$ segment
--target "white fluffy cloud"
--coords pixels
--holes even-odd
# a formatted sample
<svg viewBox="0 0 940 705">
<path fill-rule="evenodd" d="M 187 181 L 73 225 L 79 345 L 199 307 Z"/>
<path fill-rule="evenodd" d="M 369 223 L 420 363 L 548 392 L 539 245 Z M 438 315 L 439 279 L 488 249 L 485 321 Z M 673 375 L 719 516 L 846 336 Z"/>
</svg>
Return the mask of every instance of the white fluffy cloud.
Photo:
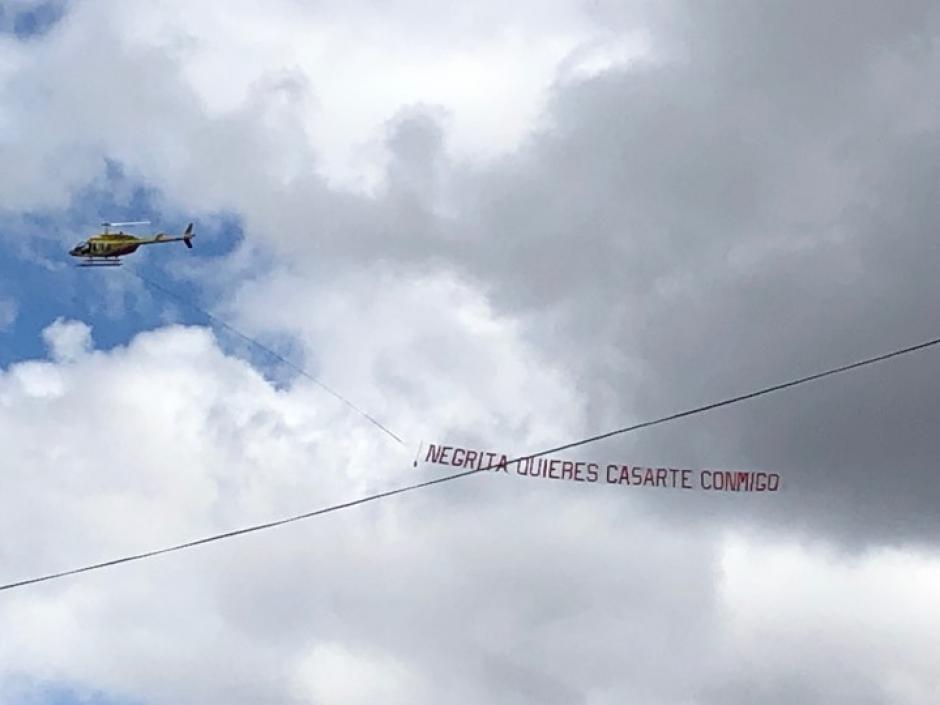
<svg viewBox="0 0 940 705">
<path fill-rule="evenodd" d="M 940 608 L 935 597 L 940 585 L 940 556 L 936 553 L 882 548 L 848 560 L 823 546 L 761 540 L 738 535 L 729 537 L 722 554 L 721 601 L 725 627 L 738 672 L 734 679 L 716 693 L 714 702 L 777 701 L 787 684 L 797 685 L 811 701 L 846 700 L 929 705 L 940 696 L 940 638 L 933 626 L 940 623 Z"/>
<path fill-rule="evenodd" d="M 80 321 L 67 321 L 59 318 L 43 331 L 43 338 L 47 345 L 53 359 L 60 361 L 73 360 L 90 350 L 93 344 L 90 327 Z"/>
<path fill-rule="evenodd" d="M 383 127 L 403 108 L 422 103 L 447 115 L 452 150 L 459 158 L 474 160 L 511 150 L 537 121 L 559 65 L 575 71 L 585 51 L 596 67 L 598 52 L 622 62 L 644 50 L 643 37 L 612 37 L 572 0 L 530 4 L 477 3 L 462 10 L 400 0 L 391 4 L 266 2 L 194 3 L 172 0 L 144 3 L 103 0 L 71 4 L 67 15 L 43 42 L 26 44 L 0 35 L 0 95 L 2 99 L 0 153 L 5 163 L 20 163 L 20 169 L 0 180 L 0 208 L 62 206 L 70 191 L 100 175 L 103 157 L 115 159 L 189 208 L 239 207 L 256 200 L 272 186 L 314 172 L 341 186 L 371 190 L 381 178 L 387 158 Z"/>
<path fill-rule="evenodd" d="M 0 332 L 8 328 L 16 321 L 18 314 L 18 305 L 13 299 L 7 298 L 0 295 Z"/>
<path fill-rule="evenodd" d="M 935 556 L 895 551 L 849 560 L 811 549 L 685 527 L 654 519 L 621 487 L 569 486 L 484 475 L 311 521 L 0 595 L 2 683 L 20 683 L 23 676 L 153 703 L 293 701 L 406 702 L 722 702 L 729 692 L 768 693 L 809 679 L 808 702 L 851 702 L 860 693 L 882 693 L 885 702 L 924 705 L 936 694 L 935 596 L 940 566 Z M 13 364 L 0 378 L 0 435 L 5 489 L 0 501 L 0 560 L 6 581 L 54 571 L 299 512 L 415 480 L 434 471 L 411 469 L 410 456 L 304 379 L 278 391 L 242 361 L 226 355 L 204 329 L 171 327 L 139 335 L 127 347 L 105 352 L 86 348 L 90 332 L 78 322 L 55 322 L 45 333 L 59 357 Z M 453 280 L 428 281 L 386 286 L 386 299 L 370 302 L 339 295 L 308 304 L 309 319 L 340 333 L 338 341 L 310 329 L 324 374 L 350 368 L 345 379 L 358 403 L 372 385 L 393 388 L 403 368 L 422 370 L 404 396 L 421 402 L 378 414 L 405 433 L 418 429 L 417 418 L 457 436 L 478 432 L 481 420 L 495 419 L 487 440 L 537 444 L 583 422 L 572 381 L 549 366 L 480 301 Z M 409 325 L 388 329 L 389 307 L 408 312 Z M 282 300 L 300 284 L 284 277 L 270 289 Z M 837 682 L 825 679 L 835 663 L 845 664 Z M 367 345 L 370 330 L 387 342 L 385 347 Z"/>
</svg>

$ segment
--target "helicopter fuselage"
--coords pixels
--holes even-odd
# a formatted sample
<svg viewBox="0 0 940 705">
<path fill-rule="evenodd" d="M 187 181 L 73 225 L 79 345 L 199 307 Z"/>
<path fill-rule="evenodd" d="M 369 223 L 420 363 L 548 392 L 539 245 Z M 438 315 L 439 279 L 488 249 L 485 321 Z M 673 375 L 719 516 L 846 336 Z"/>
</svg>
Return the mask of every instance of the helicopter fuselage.
<svg viewBox="0 0 940 705">
<path fill-rule="evenodd" d="M 78 257 L 117 257 L 133 253 L 144 243 L 132 236 L 120 234 L 107 234 L 93 237 L 70 250 L 69 254 Z"/>
<path fill-rule="evenodd" d="M 70 249 L 69 254 L 74 257 L 85 258 L 89 264 L 119 264 L 118 258 L 134 253 L 142 245 L 182 241 L 188 248 L 192 248 L 191 241 L 195 236 L 191 222 L 181 237 L 169 237 L 164 233 L 159 233 L 151 238 L 141 238 L 122 232 L 104 232 L 93 236 Z"/>
</svg>

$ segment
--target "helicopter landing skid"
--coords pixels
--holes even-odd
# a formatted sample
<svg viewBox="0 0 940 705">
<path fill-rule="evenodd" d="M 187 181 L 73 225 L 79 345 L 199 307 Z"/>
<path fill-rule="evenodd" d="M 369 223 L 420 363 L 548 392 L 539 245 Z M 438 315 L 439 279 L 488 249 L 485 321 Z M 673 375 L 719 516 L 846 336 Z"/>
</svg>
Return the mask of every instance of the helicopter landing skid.
<svg viewBox="0 0 940 705">
<path fill-rule="evenodd" d="M 82 267 L 115 267 L 122 266 L 122 263 L 118 260 L 93 260 L 81 263 L 75 266 Z"/>
</svg>

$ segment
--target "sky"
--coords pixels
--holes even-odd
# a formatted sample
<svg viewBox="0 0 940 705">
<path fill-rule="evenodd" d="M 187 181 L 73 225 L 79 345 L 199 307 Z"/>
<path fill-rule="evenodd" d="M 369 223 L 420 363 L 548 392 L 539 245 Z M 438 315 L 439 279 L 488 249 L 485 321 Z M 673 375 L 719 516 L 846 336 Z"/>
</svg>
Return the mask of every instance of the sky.
<svg viewBox="0 0 940 705">
<path fill-rule="evenodd" d="M 522 455 L 936 338 L 940 329 L 936 224 L 940 218 L 940 9 L 932 2 L 554 0 L 449 4 L 414 1 L 0 0 L 0 474 L 0 585 L 166 546 L 443 476 L 453 467 L 413 462 L 431 443 Z M 940 701 L 940 472 L 940 359 L 934 349 L 558 454 L 570 462 L 776 473 L 783 482 L 778 493 L 734 493 L 553 480 L 487 472 L 308 520 L 146 560 L 0 592 L 0 705 L 135 705 L 276 703 L 548 703 L 926 705 Z M 144 220 L 171 234 L 195 223 L 194 250 L 177 243 L 139 250 L 121 269 L 76 269 L 66 252 L 107 221 Z M 392 429 L 398 443 L 313 379 Z M 223 321 L 282 356 L 278 360 L 215 321 Z"/>
</svg>

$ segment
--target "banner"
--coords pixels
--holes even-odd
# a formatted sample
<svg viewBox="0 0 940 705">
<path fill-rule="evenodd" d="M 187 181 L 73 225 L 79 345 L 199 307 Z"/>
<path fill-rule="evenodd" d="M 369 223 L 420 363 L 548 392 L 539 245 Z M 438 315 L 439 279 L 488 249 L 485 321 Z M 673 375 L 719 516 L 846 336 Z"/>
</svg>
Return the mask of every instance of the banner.
<svg viewBox="0 0 940 705">
<path fill-rule="evenodd" d="M 777 492 L 782 484 L 779 474 L 753 471 L 651 467 L 620 463 L 601 463 L 545 457 L 524 457 L 510 460 L 506 454 L 452 446 L 430 444 L 423 461 L 430 464 L 516 475 L 532 478 L 607 484 L 634 487 L 732 492 Z"/>
</svg>

